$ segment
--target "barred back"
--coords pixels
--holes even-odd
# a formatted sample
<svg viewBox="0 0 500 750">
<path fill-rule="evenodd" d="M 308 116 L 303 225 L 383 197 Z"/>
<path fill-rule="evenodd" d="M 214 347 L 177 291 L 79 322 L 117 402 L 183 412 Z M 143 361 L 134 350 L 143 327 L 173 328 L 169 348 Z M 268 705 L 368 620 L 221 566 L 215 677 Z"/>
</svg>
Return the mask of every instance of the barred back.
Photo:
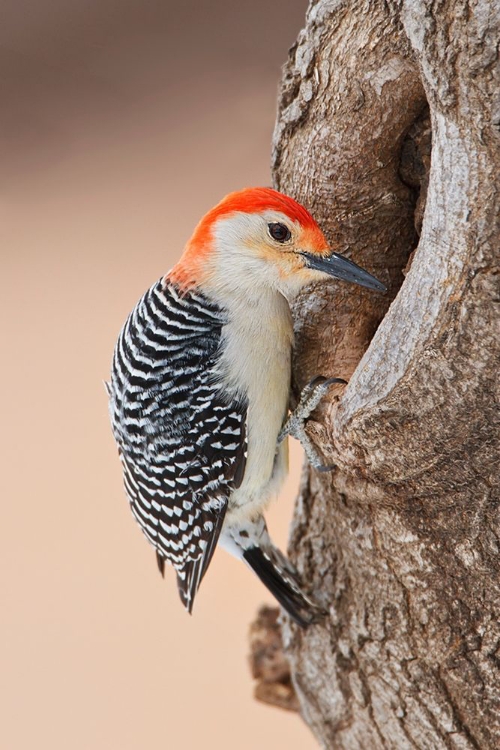
<svg viewBox="0 0 500 750">
<path fill-rule="evenodd" d="M 245 430 L 246 404 L 238 400 L 228 403 L 218 389 L 217 370 L 222 327 L 227 321 L 225 311 L 197 292 L 181 293 L 178 287 L 162 279 L 146 292 L 130 315 L 121 332 L 115 349 L 110 387 L 110 411 L 113 429 L 123 467 L 125 487 L 133 513 L 146 536 L 156 549 L 161 568 L 166 557 L 175 567 L 178 574 L 179 590 L 185 606 L 191 610 L 195 594 L 212 556 L 221 529 L 230 491 L 242 481 L 246 451 Z"/>
</svg>

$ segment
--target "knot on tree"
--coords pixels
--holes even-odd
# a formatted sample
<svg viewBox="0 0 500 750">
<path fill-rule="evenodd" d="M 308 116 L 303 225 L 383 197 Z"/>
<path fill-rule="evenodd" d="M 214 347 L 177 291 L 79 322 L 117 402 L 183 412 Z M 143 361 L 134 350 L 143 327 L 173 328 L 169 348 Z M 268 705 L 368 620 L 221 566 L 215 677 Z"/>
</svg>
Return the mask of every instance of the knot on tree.
<svg viewBox="0 0 500 750">
<path fill-rule="evenodd" d="M 261 702 L 284 709 L 294 711 L 299 711 L 299 703 L 291 681 L 290 666 L 284 654 L 281 636 L 281 631 L 278 621 L 280 610 L 276 607 L 263 606 L 259 611 L 256 619 L 250 627 L 250 652 L 249 659 L 252 676 L 257 682 L 254 691 L 254 697 Z"/>
</svg>

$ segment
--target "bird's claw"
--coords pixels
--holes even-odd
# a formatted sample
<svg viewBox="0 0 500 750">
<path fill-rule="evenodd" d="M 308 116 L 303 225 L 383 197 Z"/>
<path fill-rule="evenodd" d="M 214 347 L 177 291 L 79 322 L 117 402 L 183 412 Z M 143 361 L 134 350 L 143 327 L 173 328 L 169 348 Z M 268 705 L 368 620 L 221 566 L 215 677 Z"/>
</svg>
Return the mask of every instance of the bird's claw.
<svg viewBox="0 0 500 750">
<path fill-rule="evenodd" d="M 278 445 L 289 435 L 299 440 L 304 449 L 309 462 L 318 472 L 326 472 L 331 471 L 335 468 L 334 464 L 324 465 L 316 448 L 305 431 L 305 426 L 310 416 L 332 384 L 348 384 L 343 378 L 326 378 L 322 376 L 315 376 L 302 390 L 298 405 L 288 418 L 278 437 Z"/>
</svg>

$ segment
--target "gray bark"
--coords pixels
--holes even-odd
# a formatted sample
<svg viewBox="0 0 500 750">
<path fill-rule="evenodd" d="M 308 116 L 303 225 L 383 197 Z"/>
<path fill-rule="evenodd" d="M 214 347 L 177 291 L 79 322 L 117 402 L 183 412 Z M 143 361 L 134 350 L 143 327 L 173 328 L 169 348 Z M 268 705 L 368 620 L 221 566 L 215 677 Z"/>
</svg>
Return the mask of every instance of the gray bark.
<svg viewBox="0 0 500 750">
<path fill-rule="evenodd" d="M 298 389 L 317 373 L 351 379 L 343 394 L 324 403 L 309 433 L 336 470 L 327 476 L 305 468 L 289 549 L 307 583 L 329 612 L 328 619 L 303 631 L 286 622 L 283 636 L 304 718 L 325 748 L 500 748 L 500 517 L 499 513 L 500 215 L 500 5 L 497 0 L 344 0 L 311 1 L 306 23 L 284 69 L 272 158 L 276 187 L 305 203 L 335 246 L 386 283 L 391 291 L 384 297 L 347 285 L 331 283 L 308 290 L 295 303 L 296 348 L 293 368 Z M 429 110 L 432 133 L 431 169 L 426 176 L 425 131 Z M 406 278 L 402 275 L 416 246 Z"/>
</svg>

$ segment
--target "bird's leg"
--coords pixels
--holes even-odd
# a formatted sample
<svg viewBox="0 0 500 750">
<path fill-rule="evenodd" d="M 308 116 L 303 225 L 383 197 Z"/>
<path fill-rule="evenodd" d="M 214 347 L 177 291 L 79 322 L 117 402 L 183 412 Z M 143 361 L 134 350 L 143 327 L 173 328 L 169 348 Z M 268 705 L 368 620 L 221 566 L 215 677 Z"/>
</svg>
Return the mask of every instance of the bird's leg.
<svg viewBox="0 0 500 750">
<path fill-rule="evenodd" d="M 322 376 L 317 376 L 306 385 L 301 392 L 299 402 L 295 409 L 288 417 L 278 436 L 278 445 L 289 435 L 300 441 L 309 462 L 317 471 L 323 472 L 330 471 L 335 468 L 334 464 L 324 465 L 322 459 L 312 441 L 306 433 L 305 428 L 308 419 L 332 384 L 348 384 L 345 380 L 338 378 L 326 378 Z"/>
</svg>

